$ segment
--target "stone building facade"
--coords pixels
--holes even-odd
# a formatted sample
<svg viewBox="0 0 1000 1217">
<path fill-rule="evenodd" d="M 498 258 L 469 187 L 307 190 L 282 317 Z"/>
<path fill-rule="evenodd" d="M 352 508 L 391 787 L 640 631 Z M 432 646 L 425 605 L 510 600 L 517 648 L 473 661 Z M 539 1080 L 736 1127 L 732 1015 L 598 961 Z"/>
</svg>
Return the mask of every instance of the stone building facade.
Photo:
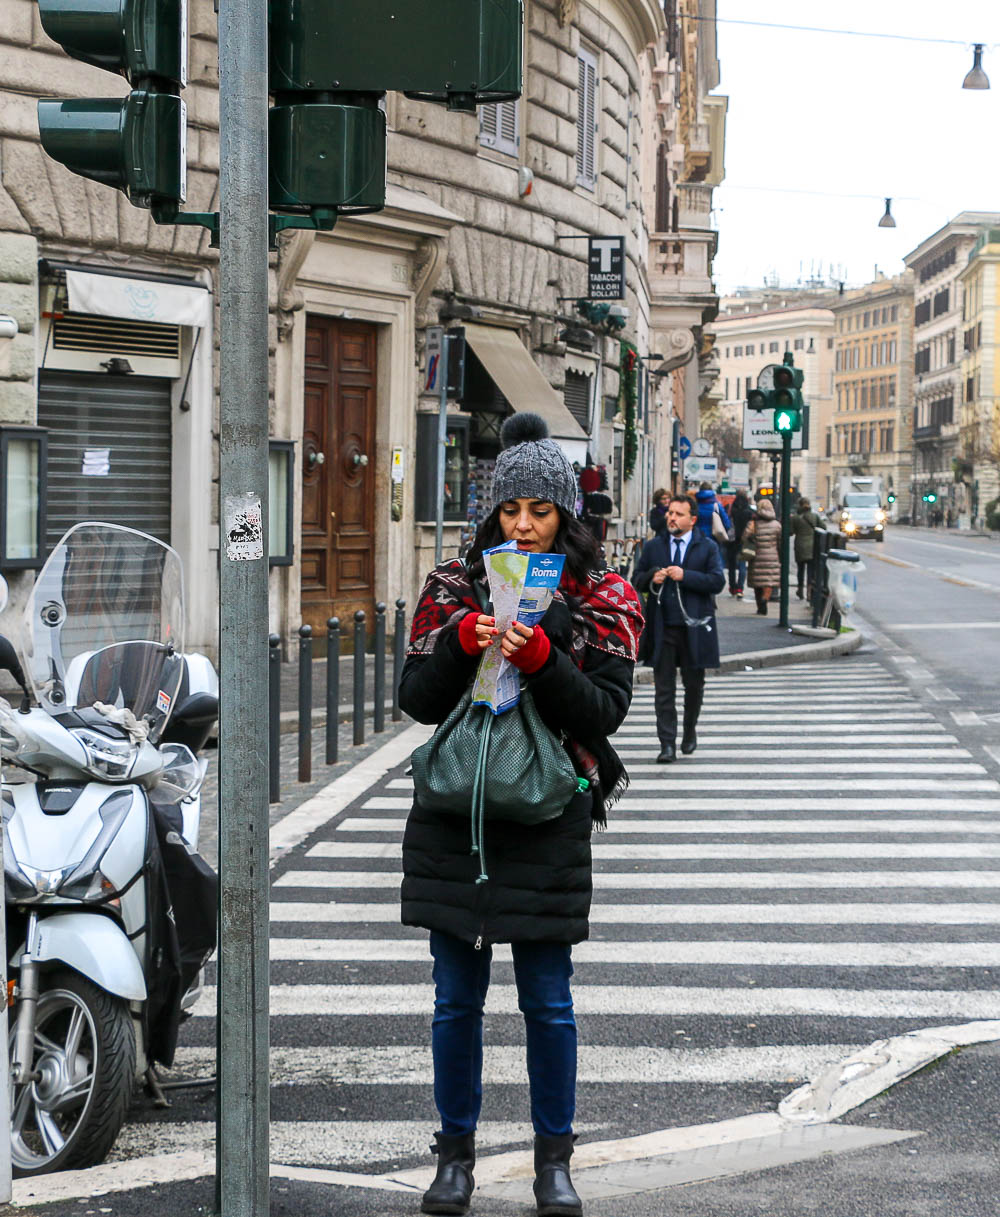
<svg viewBox="0 0 1000 1217">
<path fill-rule="evenodd" d="M 895 494 L 891 518 L 912 517 L 913 333 L 913 281 L 910 271 L 891 279 L 884 278 L 838 297 L 831 307 L 835 320 L 834 396 L 831 444 L 831 472 L 834 488 L 846 475 L 881 476 L 886 494 Z"/>
<path fill-rule="evenodd" d="M 467 343 L 467 396 L 449 411 L 445 554 L 457 552 L 481 513 L 500 419 L 512 409 L 541 408 L 572 459 L 606 466 L 612 507 L 609 537 L 639 532 L 652 485 L 670 479 L 676 433 L 697 430 L 697 403 L 705 377 L 703 324 L 713 316 L 711 190 L 722 174 L 725 98 L 707 96 L 718 85 L 713 0 L 525 0 L 523 99 L 466 115 L 388 94 L 388 185 L 385 211 L 341 220 L 332 233 L 285 235 L 271 261 L 270 428 L 275 444 L 272 517 L 292 547 L 274 554 L 270 592 L 271 627 L 288 639 L 297 626 L 414 596 L 433 557 L 434 395 L 427 393 L 427 329 L 463 330 Z M 38 96 L 119 95 L 125 82 L 69 59 L 43 34 L 33 0 L 0 0 L 0 313 L 15 316 L 20 333 L 0 351 L 0 426 L 37 425 L 47 433 L 49 533 L 78 518 L 119 518 L 169 539 L 184 559 L 188 590 L 188 645 L 214 651 L 217 603 L 217 254 L 200 228 L 157 226 L 122 195 L 71 175 L 41 152 L 34 109 Z M 215 12 L 209 0 L 190 0 L 187 210 L 211 211 L 218 206 L 218 86 Z M 586 294 L 586 237 L 625 237 L 627 321 L 620 332 L 580 315 L 574 303 Z M 25 596 L 33 571 L 9 571 L 15 598 Z"/>
<path fill-rule="evenodd" d="M 960 432 L 965 390 L 962 365 L 966 350 L 962 281 L 971 250 L 985 228 L 1000 226 L 1000 213 L 963 212 L 926 239 L 903 260 L 914 276 L 914 384 L 913 477 L 917 518 L 925 521 L 932 506 L 923 502 L 923 495 L 933 492 L 936 496 L 935 506 L 950 524 L 972 514 L 971 493 L 975 482 L 973 462 L 965 459 Z"/>
<path fill-rule="evenodd" d="M 963 293 L 961 377 L 960 450 L 963 463 L 962 474 L 966 482 L 971 523 L 979 527 L 986 525 L 988 513 L 1000 513 L 1000 359 L 1000 228 L 988 228 L 981 233 L 959 275 Z"/>
</svg>

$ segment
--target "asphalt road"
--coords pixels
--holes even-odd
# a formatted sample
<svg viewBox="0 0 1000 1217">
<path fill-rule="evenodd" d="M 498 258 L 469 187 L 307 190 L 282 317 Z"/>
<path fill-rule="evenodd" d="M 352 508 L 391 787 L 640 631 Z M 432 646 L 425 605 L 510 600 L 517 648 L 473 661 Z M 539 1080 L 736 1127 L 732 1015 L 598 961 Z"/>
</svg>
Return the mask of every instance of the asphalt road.
<svg viewBox="0 0 1000 1217">
<path fill-rule="evenodd" d="M 988 716 L 1000 710 L 997 675 L 1000 670 L 1000 538 L 966 535 L 941 529 L 890 528 L 885 543 L 855 542 L 866 567 L 857 607 L 862 618 L 932 673 L 943 691 L 956 693 L 960 706 Z"/>
</svg>

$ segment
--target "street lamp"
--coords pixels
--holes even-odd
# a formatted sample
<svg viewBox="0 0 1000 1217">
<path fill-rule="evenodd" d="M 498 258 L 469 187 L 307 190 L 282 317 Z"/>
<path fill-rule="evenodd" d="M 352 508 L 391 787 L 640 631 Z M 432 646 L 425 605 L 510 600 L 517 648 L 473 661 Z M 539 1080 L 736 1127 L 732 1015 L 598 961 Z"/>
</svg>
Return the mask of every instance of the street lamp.
<svg viewBox="0 0 1000 1217">
<path fill-rule="evenodd" d="M 978 90 L 986 90 L 990 89 L 989 79 L 982 67 L 982 57 L 984 44 L 974 44 L 974 64 L 963 80 L 963 89 Z"/>
<path fill-rule="evenodd" d="M 896 227 L 896 223 L 891 213 L 891 198 L 885 198 L 885 211 L 878 223 L 878 226 L 884 228 L 892 228 Z"/>
</svg>

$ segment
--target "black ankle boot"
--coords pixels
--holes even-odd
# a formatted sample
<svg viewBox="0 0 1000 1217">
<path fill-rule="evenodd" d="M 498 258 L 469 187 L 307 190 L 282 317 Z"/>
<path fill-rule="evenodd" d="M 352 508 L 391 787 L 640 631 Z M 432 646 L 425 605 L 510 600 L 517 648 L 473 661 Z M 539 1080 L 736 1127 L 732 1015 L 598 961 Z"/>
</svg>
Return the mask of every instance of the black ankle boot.
<svg viewBox="0 0 1000 1217">
<path fill-rule="evenodd" d="M 475 1164 L 475 1133 L 453 1136 L 435 1133 L 436 1144 L 431 1146 L 431 1150 L 438 1158 L 436 1175 L 430 1187 L 424 1194 L 420 1212 L 427 1214 L 456 1215 L 460 1217 L 468 1212 L 474 1185 L 473 1171 Z"/>
<path fill-rule="evenodd" d="M 534 1143 L 534 1159 L 535 1175 L 534 1190 L 538 1217 L 582 1217 L 582 1203 L 571 1182 L 569 1166 L 575 1138 L 572 1133 L 557 1137 L 536 1136 Z"/>
</svg>

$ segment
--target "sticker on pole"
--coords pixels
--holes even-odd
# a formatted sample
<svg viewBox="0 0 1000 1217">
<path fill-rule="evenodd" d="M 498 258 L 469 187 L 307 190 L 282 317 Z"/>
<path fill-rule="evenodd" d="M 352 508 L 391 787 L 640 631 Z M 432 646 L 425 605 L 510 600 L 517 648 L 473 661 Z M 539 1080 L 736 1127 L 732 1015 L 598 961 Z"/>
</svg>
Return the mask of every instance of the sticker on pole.
<svg viewBox="0 0 1000 1217">
<path fill-rule="evenodd" d="M 243 561 L 260 560 L 264 556 L 261 502 L 259 497 L 252 494 L 226 496 L 224 515 L 226 535 L 226 554 L 230 561 Z"/>
</svg>

